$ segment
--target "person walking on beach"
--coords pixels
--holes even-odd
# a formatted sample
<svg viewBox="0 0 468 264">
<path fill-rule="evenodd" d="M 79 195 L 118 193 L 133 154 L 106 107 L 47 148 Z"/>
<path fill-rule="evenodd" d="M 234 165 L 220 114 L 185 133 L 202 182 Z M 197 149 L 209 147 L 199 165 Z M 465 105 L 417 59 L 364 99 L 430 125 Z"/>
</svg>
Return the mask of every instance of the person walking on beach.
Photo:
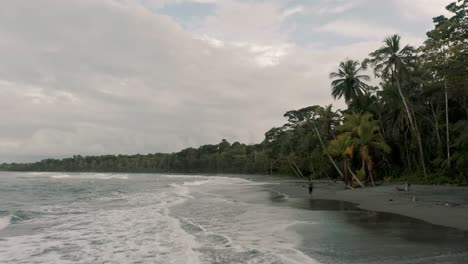
<svg viewBox="0 0 468 264">
<path fill-rule="evenodd" d="M 313 189 L 314 185 L 313 187 L 313 182 L 309 180 L 309 188 L 308 186 L 309 193 L 310 198 L 312 195 Z"/>
</svg>

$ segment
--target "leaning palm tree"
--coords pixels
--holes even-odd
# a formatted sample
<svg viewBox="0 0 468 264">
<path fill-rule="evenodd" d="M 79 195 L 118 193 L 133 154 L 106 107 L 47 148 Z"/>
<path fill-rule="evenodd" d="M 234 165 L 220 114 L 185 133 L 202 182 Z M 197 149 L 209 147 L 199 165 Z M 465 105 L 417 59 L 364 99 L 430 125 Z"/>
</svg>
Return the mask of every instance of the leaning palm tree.
<svg viewBox="0 0 468 264">
<path fill-rule="evenodd" d="M 349 161 L 352 160 L 354 151 L 353 139 L 346 134 L 342 134 L 337 136 L 337 138 L 332 140 L 325 151 L 326 154 L 331 156 L 338 157 L 342 158 L 343 162 L 343 173 L 342 171 L 344 181 L 346 186 L 352 186 L 352 180 L 348 172 L 350 170 L 349 165 Z"/>
<path fill-rule="evenodd" d="M 339 131 L 344 132 L 339 136 L 344 136 L 353 140 L 349 148 L 351 149 L 355 149 L 359 152 L 362 163 L 362 167 L 361 170 L 365 172 L 367 170 L 368 179 L 369 179 L 374 187 L 375 185 L 373 174 L 373 164 L 372 153 L 378 151 L 386 153 L 390 152 L 390 147 L 385 142 L 383 137 L 380 133 L 380 128 L 379 121 L 375 120 L 371 120 L 373 115 L 366 112 L 367 113 L 347 114 L 345 116 L 346 122 L 341 126 L 339 127 Z"/>
<path fill-rule="evenodd" d="M 339 67 L 338 72 L 334 72 L 330 73 L 330 79 L 334 79 L 331 84 L 332 86 L 332 95 L 335 99 L 344 97 L 346 103 L 348 103 L 352 100 L 360 96 L 364 95 L 368 87 L 368 85 L 363 81 L 370 81 L 370 76 L 360 73 L 366 68 L 357 61 L 351 60 L 347 60 L 340 63 Z"/>
<path fill-rule="evenodd" d="M 371 57 L 370 61 L 374 66 L 374 72 L 377 77 L 381 77 L 385 79 L 390 80 L 396 85 L 408 118 L 411 129 L 417 140 L 419 151 L 420 162 L 424 175 L 427 176 L 424 155 L 420 135 L 416 123 L 415 118 L 410 109 L 402 90 L 402 81 L 411 71 L 413 67 L 414 55 L 415 50 L 412 46 L 407 45 L 402 48 L 400 41 L 401 40 L 400 36 L 396 34 L 388 37 L 384 40 L 384 46 L 369 54 Z"/>
<path fill-rule="evenodd" d="M 357 146 L 358 146 L 361 159 L 362 163 L 362 169 L 367 170 L 370 179 L 373 186 L 375 185 L 373 174 L 373 160 L 371 155 L 371 151 L 381 151 L 385 153 L 389 153 L 391 151 L 390 147 L 386 144 L 384 139 L 379 130 L 379 126 L 375 123 L 371 121 L 368 121 L 361 124 L 358 130 Z"/>
</svg>

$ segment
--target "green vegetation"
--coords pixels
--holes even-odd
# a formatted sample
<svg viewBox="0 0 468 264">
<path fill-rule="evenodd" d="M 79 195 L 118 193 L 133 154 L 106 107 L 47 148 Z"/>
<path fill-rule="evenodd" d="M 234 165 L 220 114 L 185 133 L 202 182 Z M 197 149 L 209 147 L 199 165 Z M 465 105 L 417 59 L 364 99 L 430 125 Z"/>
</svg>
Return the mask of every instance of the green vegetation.
<svg viewBox="0 0 468 264">
<path fill-rule="evenodd" d="M 327 151 L 330 155 L 337 156 L 341 156 L 343 163 L 343 170 L 344 180 L 347 185 L 351 185 L 352 181 L 351 177 L 348 177 L 348 170 L 352 175 L 353 171 L 349 164 L 352 164 L 353 158 L 357 152 L 362 165 L 358 173 L 360 177 L 352 176 L 362 186 L 361 180 L 370 181 L 374 187 L 375 185 L 373 171 L 373 158 L 371 153 L 375 156 L 382 153 L 389 153 L 391 149 L 386 143 L 379 131 L 380 129 L 379 122 L 375 120 L 370 120 L 373 114 L 367 113 L 352 114 L 354 115 L 345 114 L 345 120 L 346 120 L 342 126 L 338 127 L 338 131 L 341 132 L 336 139 L 332 140 L 328 146 Z"/>
<path fill-rule="evenodd" d="M 427 33 L 427 39 L 421 47 L 415 48 L 405 44 L 399 35 L 393 35 L 385 39 L 382 47 L 370 53 L 368 58 L 361 63 L 354 60 L 347 60 L 339 64 L 337 71 L 330 74 L 331 82 L 331 93 L 334 98 L 343 98 L 348 106 L 345 110 L 333 111 L 331 106 L 312 106 L 286 112 L 287 123 L 280 127 L 275 127 L 266 132 L 264 141 L 259 144 L 247 145 L 236 142 L 232 144 L 225 140 L 216 145 L 205 145 L 198 148 L 188 148 L 176 153 L 168 154 L 90 156 L 86 157 L 78 156 L 60 160 L 50 159 L 28 164 L 2 164 L 0 169 L 19 171 L 99 171 L 124 172 L 221 173 L 293 174 L 299 177 L 330 178 L 342 179 L 346 185 L 374 185 L 376 181 L 408 180 L 414 182 L 468 184 L 468 17 L 467 12 L 468 0 L 460 0 L 447 6 L 447 10 L 451 12 L 451 18 L 441 16 L 434 18 L 434 29 Z M 366 70 L 372 70 L 380 82 L 379 88 L 371 86 Z"/>
</svg>

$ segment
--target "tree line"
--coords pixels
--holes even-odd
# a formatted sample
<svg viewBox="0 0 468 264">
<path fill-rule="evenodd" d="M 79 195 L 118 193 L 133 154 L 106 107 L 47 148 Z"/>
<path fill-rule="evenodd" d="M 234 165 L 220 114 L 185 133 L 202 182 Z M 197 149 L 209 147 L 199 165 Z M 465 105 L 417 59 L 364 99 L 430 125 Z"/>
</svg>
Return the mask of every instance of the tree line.
<svg viewBox="0 0 468 264">
<path fill-rule="evenodd" d="M 331 85 L 331 95 L 336 99 L 344 98 L 347 108 L 343 110 L 333 110 L 332 105 L 322 106 L 316 105 L 286 112 L 284 116 L 288 121 L 282 126 L 273 128 L 265 133 L 265 139 L 259 144 L 246 145 L 238 142 L 230 143 L 224 138 L 220 143 L 185 149 L 176 153 L 161 153 L 142 155 L 75 156 L 63 159 L 48 159 L 32 163 L 13 163 L 0 165 L 0 170 L 25 171 L 85 171 L 110 172 L 206 173 L 293 174 L 299 177 L 341 179 L 348 185 L 374 185 L 377 181 L 399 179 L 430 183 L 445 183 L 468 184 L 468 17 L 467 12 L 468 0 L 459 0 L 450 4 L 446 8 L 450 13 L 450 17 L 440 16 L 433 18 L 434 28 L 428 32 L 425 43 L 417 48 L 406 44 L 399 35 L 393 35 L 384 39 L 382 47 L 370 52 L 368 58 L 362 61 L 348 59 L 340 63 L 335 72 L 330 73 Z M 380 81 L 378 86 L 370 86 L 370 72 Z"/>
</svg>

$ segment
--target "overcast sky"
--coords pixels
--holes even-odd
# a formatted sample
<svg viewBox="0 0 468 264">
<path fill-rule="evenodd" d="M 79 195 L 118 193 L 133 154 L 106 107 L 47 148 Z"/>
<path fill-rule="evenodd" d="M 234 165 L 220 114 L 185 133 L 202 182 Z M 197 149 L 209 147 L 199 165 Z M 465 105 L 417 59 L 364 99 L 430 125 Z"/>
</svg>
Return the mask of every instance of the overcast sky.
<svg viewBox="0 0 468 264">
<path fill-rule="evenodd" d="M 173 152 L 186 147 L 219 142 L 222 138 L 249 143 L 260 142 L 270 127 L 283 125 L 283 112 L 315 104 L 333 104 L 341 108 L 344 103 L 331 99 L 329 74 L 345 58 L 362 59 L 370 52 L 378 48 L 386 35 L 397 33 L 403 36 L 403 41 L 418 45 L 424 40 L 425 32 L 432 27 L 432 17 L 444 13 L 444 7 L 449 0 L 206 0 L 4 0 L 0 4 L 0 162 L 27 161 L 51 157 L 98 154 Z"/>
</svg>

